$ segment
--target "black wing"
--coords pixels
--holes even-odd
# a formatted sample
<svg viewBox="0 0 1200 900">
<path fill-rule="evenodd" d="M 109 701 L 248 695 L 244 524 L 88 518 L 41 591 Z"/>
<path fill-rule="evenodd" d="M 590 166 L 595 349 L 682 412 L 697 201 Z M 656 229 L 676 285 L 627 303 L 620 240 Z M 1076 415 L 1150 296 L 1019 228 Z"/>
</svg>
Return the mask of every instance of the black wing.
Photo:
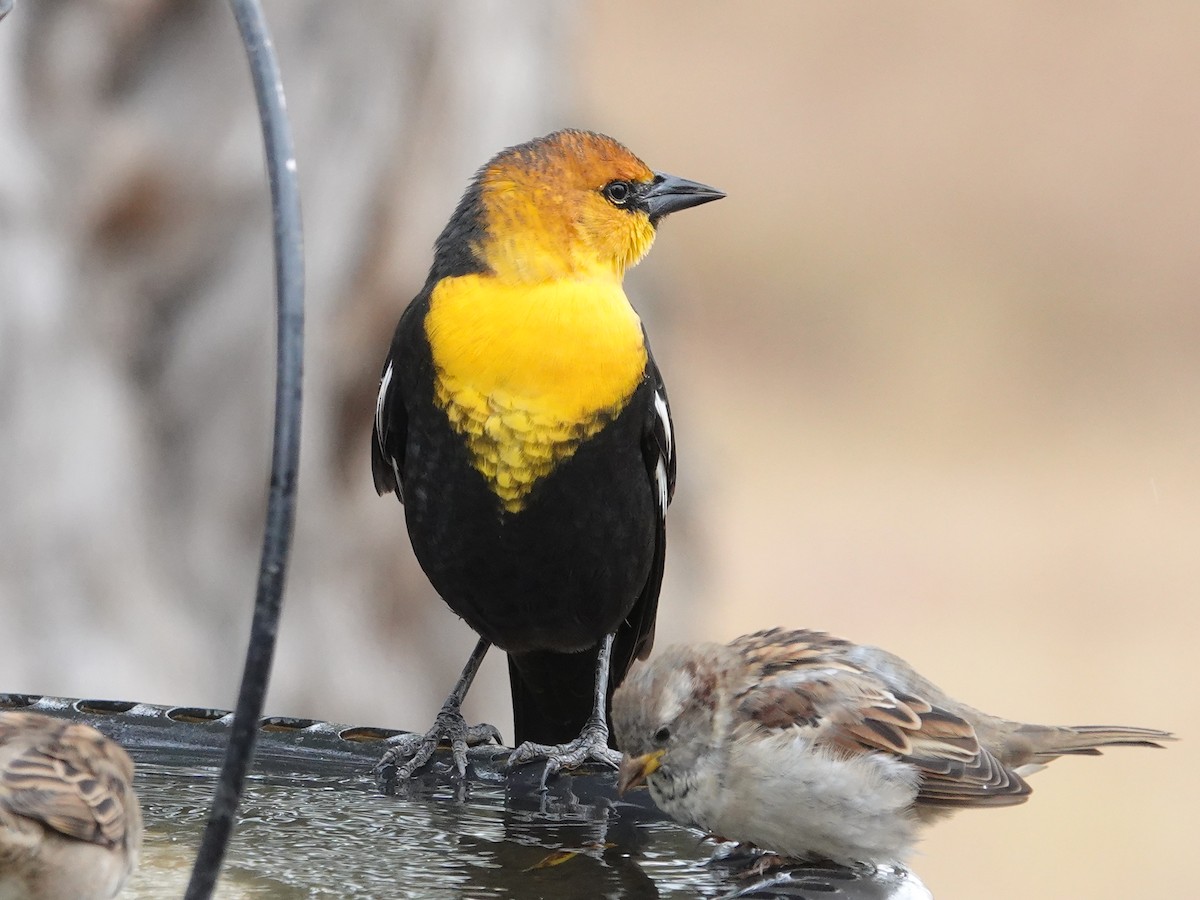
<svg viewBox="0 0 1200 900">
<path fill-rule="evenodd" d="M 376 405 L 371 445 L 372 472 L 375 488 L 380 495 L 391 492 L 403 503 L 403 479 L 408 427 L 408 414 L 405 402 L 406 389 L 410 390 L 414 374 L 428 363 L 419 345 L 425 314 L 428 309 L 429 286 L 407 307 L 399 321 L 382 372 Z"/>
<path fill-rule="evenodd" d="M 371 445 L 372 474 L 376 491 L 381 495 L 393 491 L 403 503 L 403 493 L 400 473 L 403 467 L 404 444 L 407 427 L 407 413 L 402 403 L 398 402 L 393 394 L 393 381 L 395 373 L 395 364 L 389 353 L 381 379 L 377 401 Z"/>
<path fill-rule="evenodd" d="M 634 606 L 617 634 L 614 646 L 612 672 L 612 688 L 619 684 L 633 659 L 646 659 L 653 646 L 657 608 L 664 570 L 666 542 L 665 525 L 666 511 L 673 497 L 676 475 L 675 441 L 669 402 L 663 380 L 653 357 L 649 355 L 647 371 L 652 390 L 652 405 L 645 423 L 642 441 L 642 452 L 657 511 L 652 561 L 647 580 Z"/>
</svg>

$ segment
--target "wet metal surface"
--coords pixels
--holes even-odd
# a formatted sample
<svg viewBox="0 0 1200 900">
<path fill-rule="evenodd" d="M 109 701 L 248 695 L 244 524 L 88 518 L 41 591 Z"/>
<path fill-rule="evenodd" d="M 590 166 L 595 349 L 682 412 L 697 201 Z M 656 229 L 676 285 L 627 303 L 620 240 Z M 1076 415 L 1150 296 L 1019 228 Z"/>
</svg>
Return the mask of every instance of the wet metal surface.
<svg viewBox="0 0 1200 900">
<path fill-rule="evenodd" d="M 465 786 L 449 776 L 448 753 L 436 755 L 434 770 L 392 797 L 378 792 L 371 770 L 391 732 L 279 718 L 265 720 L 256 762 L 217 896 L 223 898 L 597 898 L 782 897 L 818 900 L 919 900 L 930 897 L 914 876 L 903 873 L 801 867 L 756 878 L 737 875 L 733 864 L 710 860 L 715 845 L 665 820 L 642 791 L 622 801 L 613 794 L 613 774 L 601 771 L 557 778 L 546 796 L 536 793 L 538 767 L 527 767 L 509 777 L 496 754 L 475 751 Z M 0 708 L 16 706 L 87 721 L 126 745 L 138 764 L 137 785 L 148 827 L 142 862 L 122 898 L 178 898 L 182 895 L 207 814 L 229 720 L 221 711 L 171 709 L 141 705 L 0 695 Z"/>
</svg>

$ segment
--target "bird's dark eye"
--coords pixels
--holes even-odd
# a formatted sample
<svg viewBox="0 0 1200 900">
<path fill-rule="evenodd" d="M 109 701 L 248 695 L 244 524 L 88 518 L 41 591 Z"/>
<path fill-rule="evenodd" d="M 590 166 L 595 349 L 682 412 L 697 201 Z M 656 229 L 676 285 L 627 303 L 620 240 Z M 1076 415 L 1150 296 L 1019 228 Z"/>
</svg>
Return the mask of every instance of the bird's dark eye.
<svg viewBox="0 0 1200 900">
<path fill-rule="evenodd" d="M 625 206 L 631 198 L 633 193 L 632 187 L 629 182 L 620 180 L 614 180 L 606 185 L 603 189 L 603 194 L 610 202 L 619 207 Z"/>
<path fill-rule="evenodd" d="M 666 726 L 662 726 L 655 732 L 653 737 L 655 742 L 658 744 L 664 744 L 671 738 L 671 730 Z"/>
</svg>

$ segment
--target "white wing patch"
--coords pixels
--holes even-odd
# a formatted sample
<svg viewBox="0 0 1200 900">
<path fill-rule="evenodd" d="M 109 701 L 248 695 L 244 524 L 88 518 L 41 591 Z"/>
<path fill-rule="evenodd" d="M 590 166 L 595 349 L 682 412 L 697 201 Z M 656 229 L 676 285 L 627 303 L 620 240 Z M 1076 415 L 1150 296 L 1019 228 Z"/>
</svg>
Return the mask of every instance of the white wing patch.
<svg viewBox="0 0 1200 900">
<path fill-rule="evenodd" d="M 377 439 L 383 449 L 383 413 L 386 405 L 388 392 L 393 374 L 393 365 L 390 360 L 382 377 L 377 400 L 375 415 L 375 428 Z"/>
<path fill-rule="evenodd" d="M 660 517 L 665 520 L 666 512 L 670 499 L 670 483 L 669 474 L 670 464 L 673 458 L 673 428 L 665 396 L 660 389 L 654 392 L 654 407 L 663 439 L 663 452 L 658 458 L 655 471 L 655 481 L 658 494 L 658 509 Z"/>
<path fill-rule="evenodd" d="M 395 492 L 400 502 L 404 502 L 401 474 L 395 456 L 388 453 L 385 441 L 384 426 L 384 414 L 389 398 L 388 394 L 393 374 L 393 364 L 390 359 L 381 379 L 377 400 L 374 423 L 375 427 L 375 433 L 374 437 L 381 455 L 391 467 L 394 475 Z"/>
<path fill-rule="evenodd" d="M 656 413 L 659 419 L 666 438 L 666 443 L 665 448 L 667 457 L 670 458 L 673 453 L 673 429 L 667 406 L 666 400 L 662 392 L 656 390 L 654 394 L 654 401 Z"/>
<path fill-rule="evenodd" d="M 658 510 L 660 518 L 665 520 L 666 513 L 669 500 L 669 484 L 666 465 L 664 459 L 660 457 L 657 463 L 655 475 L 655 479 L 658 493 Z"/>
</svg>

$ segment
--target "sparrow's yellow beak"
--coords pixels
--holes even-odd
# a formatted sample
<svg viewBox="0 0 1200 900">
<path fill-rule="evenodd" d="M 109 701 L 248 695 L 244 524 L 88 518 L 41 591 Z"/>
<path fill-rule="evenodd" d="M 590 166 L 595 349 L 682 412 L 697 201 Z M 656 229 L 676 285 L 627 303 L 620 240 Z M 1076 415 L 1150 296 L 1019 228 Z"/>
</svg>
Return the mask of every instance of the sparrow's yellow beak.
<svg viewBox="0 0 1200 900">
<path fill-rule="evenodd" d="M 622 796 L 629 790 L 645 783 L 647 777 L 659 769 L 665 750 L 660 749 L 650 753 L 635 757 L 625 755 L 619 767 L 617 783 L 618 794 Z"/>
</svg>

